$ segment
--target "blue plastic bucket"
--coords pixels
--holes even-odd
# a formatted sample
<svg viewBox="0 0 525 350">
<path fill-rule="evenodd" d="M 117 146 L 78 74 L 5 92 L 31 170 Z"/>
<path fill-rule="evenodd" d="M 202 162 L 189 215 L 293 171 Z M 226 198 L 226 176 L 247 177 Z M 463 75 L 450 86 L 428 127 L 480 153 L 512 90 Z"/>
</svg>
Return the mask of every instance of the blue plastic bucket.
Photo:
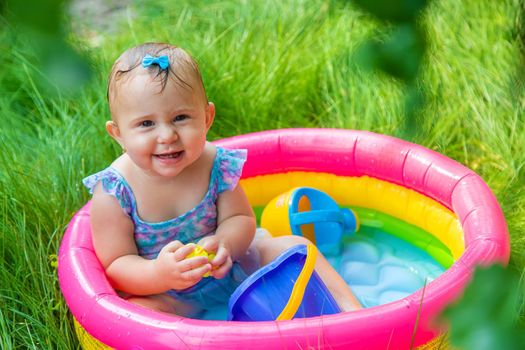
<svg viewBox="0 0 525 350">
<path fill-rule="evenodd" d="M 269 264 L 259 269 L 245 280 L 235 291 L 230 298 L 228 308 L 228 320 L 241 321 L 263 321 L 276 320 L 287 304 L 292 292 L 294 285 L 304 266 L 307 256 L 307 250 L 305 245 L 298 245 L 287 250 Z M 325 285 L 314 270 L 304 290 L 304 296 L 298 309 L 293 318 L 303 318 L 338 313 L 340 309 Z"/>
</svg>

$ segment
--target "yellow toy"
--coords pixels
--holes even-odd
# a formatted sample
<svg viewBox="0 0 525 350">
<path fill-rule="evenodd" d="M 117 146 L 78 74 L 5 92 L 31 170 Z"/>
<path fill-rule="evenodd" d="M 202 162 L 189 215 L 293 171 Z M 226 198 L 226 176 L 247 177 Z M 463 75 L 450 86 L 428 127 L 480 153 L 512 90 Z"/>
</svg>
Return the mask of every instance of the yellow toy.
<svg viewBox="0 0 525 350">
<path fill-rule="evenodd" d="M 207 257 L 209 262 L 211 263 L 211 261 L 215 258 L 216 254 L 214 253 L 209 253 L 202 248 L 201 246 L 197 245 L 195 245 L 195 247 L 193 251 L 185 257 L 187 258 L 185 259 L 197 256 L 202 256 Z M 208 277 L 210 276 L 210 272 L 204 274 L 203 277 Z"/>
</svg>

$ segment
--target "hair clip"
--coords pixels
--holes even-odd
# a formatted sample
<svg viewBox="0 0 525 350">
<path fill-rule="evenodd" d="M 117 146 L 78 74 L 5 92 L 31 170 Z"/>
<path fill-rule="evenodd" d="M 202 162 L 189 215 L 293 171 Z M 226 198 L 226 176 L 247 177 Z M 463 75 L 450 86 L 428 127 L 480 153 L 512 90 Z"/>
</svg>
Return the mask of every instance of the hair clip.
<svg viewBox="0 0 525 350">
<path fill-rule="evenodd" d="M 142 61 L 142 65 L 145 69 L 146 68 L 152 65 L 157 65 L 163 70 L 168 68 L 169 64 L 169 59 L 167 55 L 156 57 L 149 55 L 145 55 Z"/>
</svg>

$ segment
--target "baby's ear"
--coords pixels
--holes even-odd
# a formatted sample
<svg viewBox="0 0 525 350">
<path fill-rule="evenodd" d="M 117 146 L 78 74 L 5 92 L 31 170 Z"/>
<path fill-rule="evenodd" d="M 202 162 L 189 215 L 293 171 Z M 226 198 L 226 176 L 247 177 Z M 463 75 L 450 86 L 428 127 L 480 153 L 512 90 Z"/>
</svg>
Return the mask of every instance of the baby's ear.
<svg viewBox="0 0 525 350">
<path fill-rule="evenodd" d="M 105 125 L 106 129 L 108 133 L 114 140 L 118 142 L 121 147 L 124 147 L 122 141 L 120 130 L 117 124 L 113 121 L 107 121 Z"/>
<path fill-rule="evenodd" d="M 208 131 L 213 123 L 215 115 L 215 107 L 213 102 L 209 102 L 207 107 L 206 108 L 206 128 Z"/>
</svg>

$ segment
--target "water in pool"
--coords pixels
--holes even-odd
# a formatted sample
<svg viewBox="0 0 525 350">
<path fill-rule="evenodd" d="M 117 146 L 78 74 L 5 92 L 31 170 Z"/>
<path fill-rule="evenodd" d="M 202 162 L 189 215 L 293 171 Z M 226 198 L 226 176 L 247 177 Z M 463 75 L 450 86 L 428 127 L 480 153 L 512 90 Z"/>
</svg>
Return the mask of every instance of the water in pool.
<svg viewBox="0 0 525 350">
<path fill-rule="evenodd" d="M 384 231 L 376 225 L 368 226 L 366 220 L 364 220 L 358 233 L 350 237 L 345 238 L 342 253 L 337 256 L 328 256 L 328 260 L 351 287 L 356 296 L 364 307 L 371 307 L 388 303 L 405 297 L 416 291 L 436 278 L 446 269 L 427 252 L 404 240 Z M 227 313 L 227 305 L 205 312 L 201 319 L 225 320 Z M 402 224 L 397 228 L 402 230 L 408 224 Z"/>
</svg>

